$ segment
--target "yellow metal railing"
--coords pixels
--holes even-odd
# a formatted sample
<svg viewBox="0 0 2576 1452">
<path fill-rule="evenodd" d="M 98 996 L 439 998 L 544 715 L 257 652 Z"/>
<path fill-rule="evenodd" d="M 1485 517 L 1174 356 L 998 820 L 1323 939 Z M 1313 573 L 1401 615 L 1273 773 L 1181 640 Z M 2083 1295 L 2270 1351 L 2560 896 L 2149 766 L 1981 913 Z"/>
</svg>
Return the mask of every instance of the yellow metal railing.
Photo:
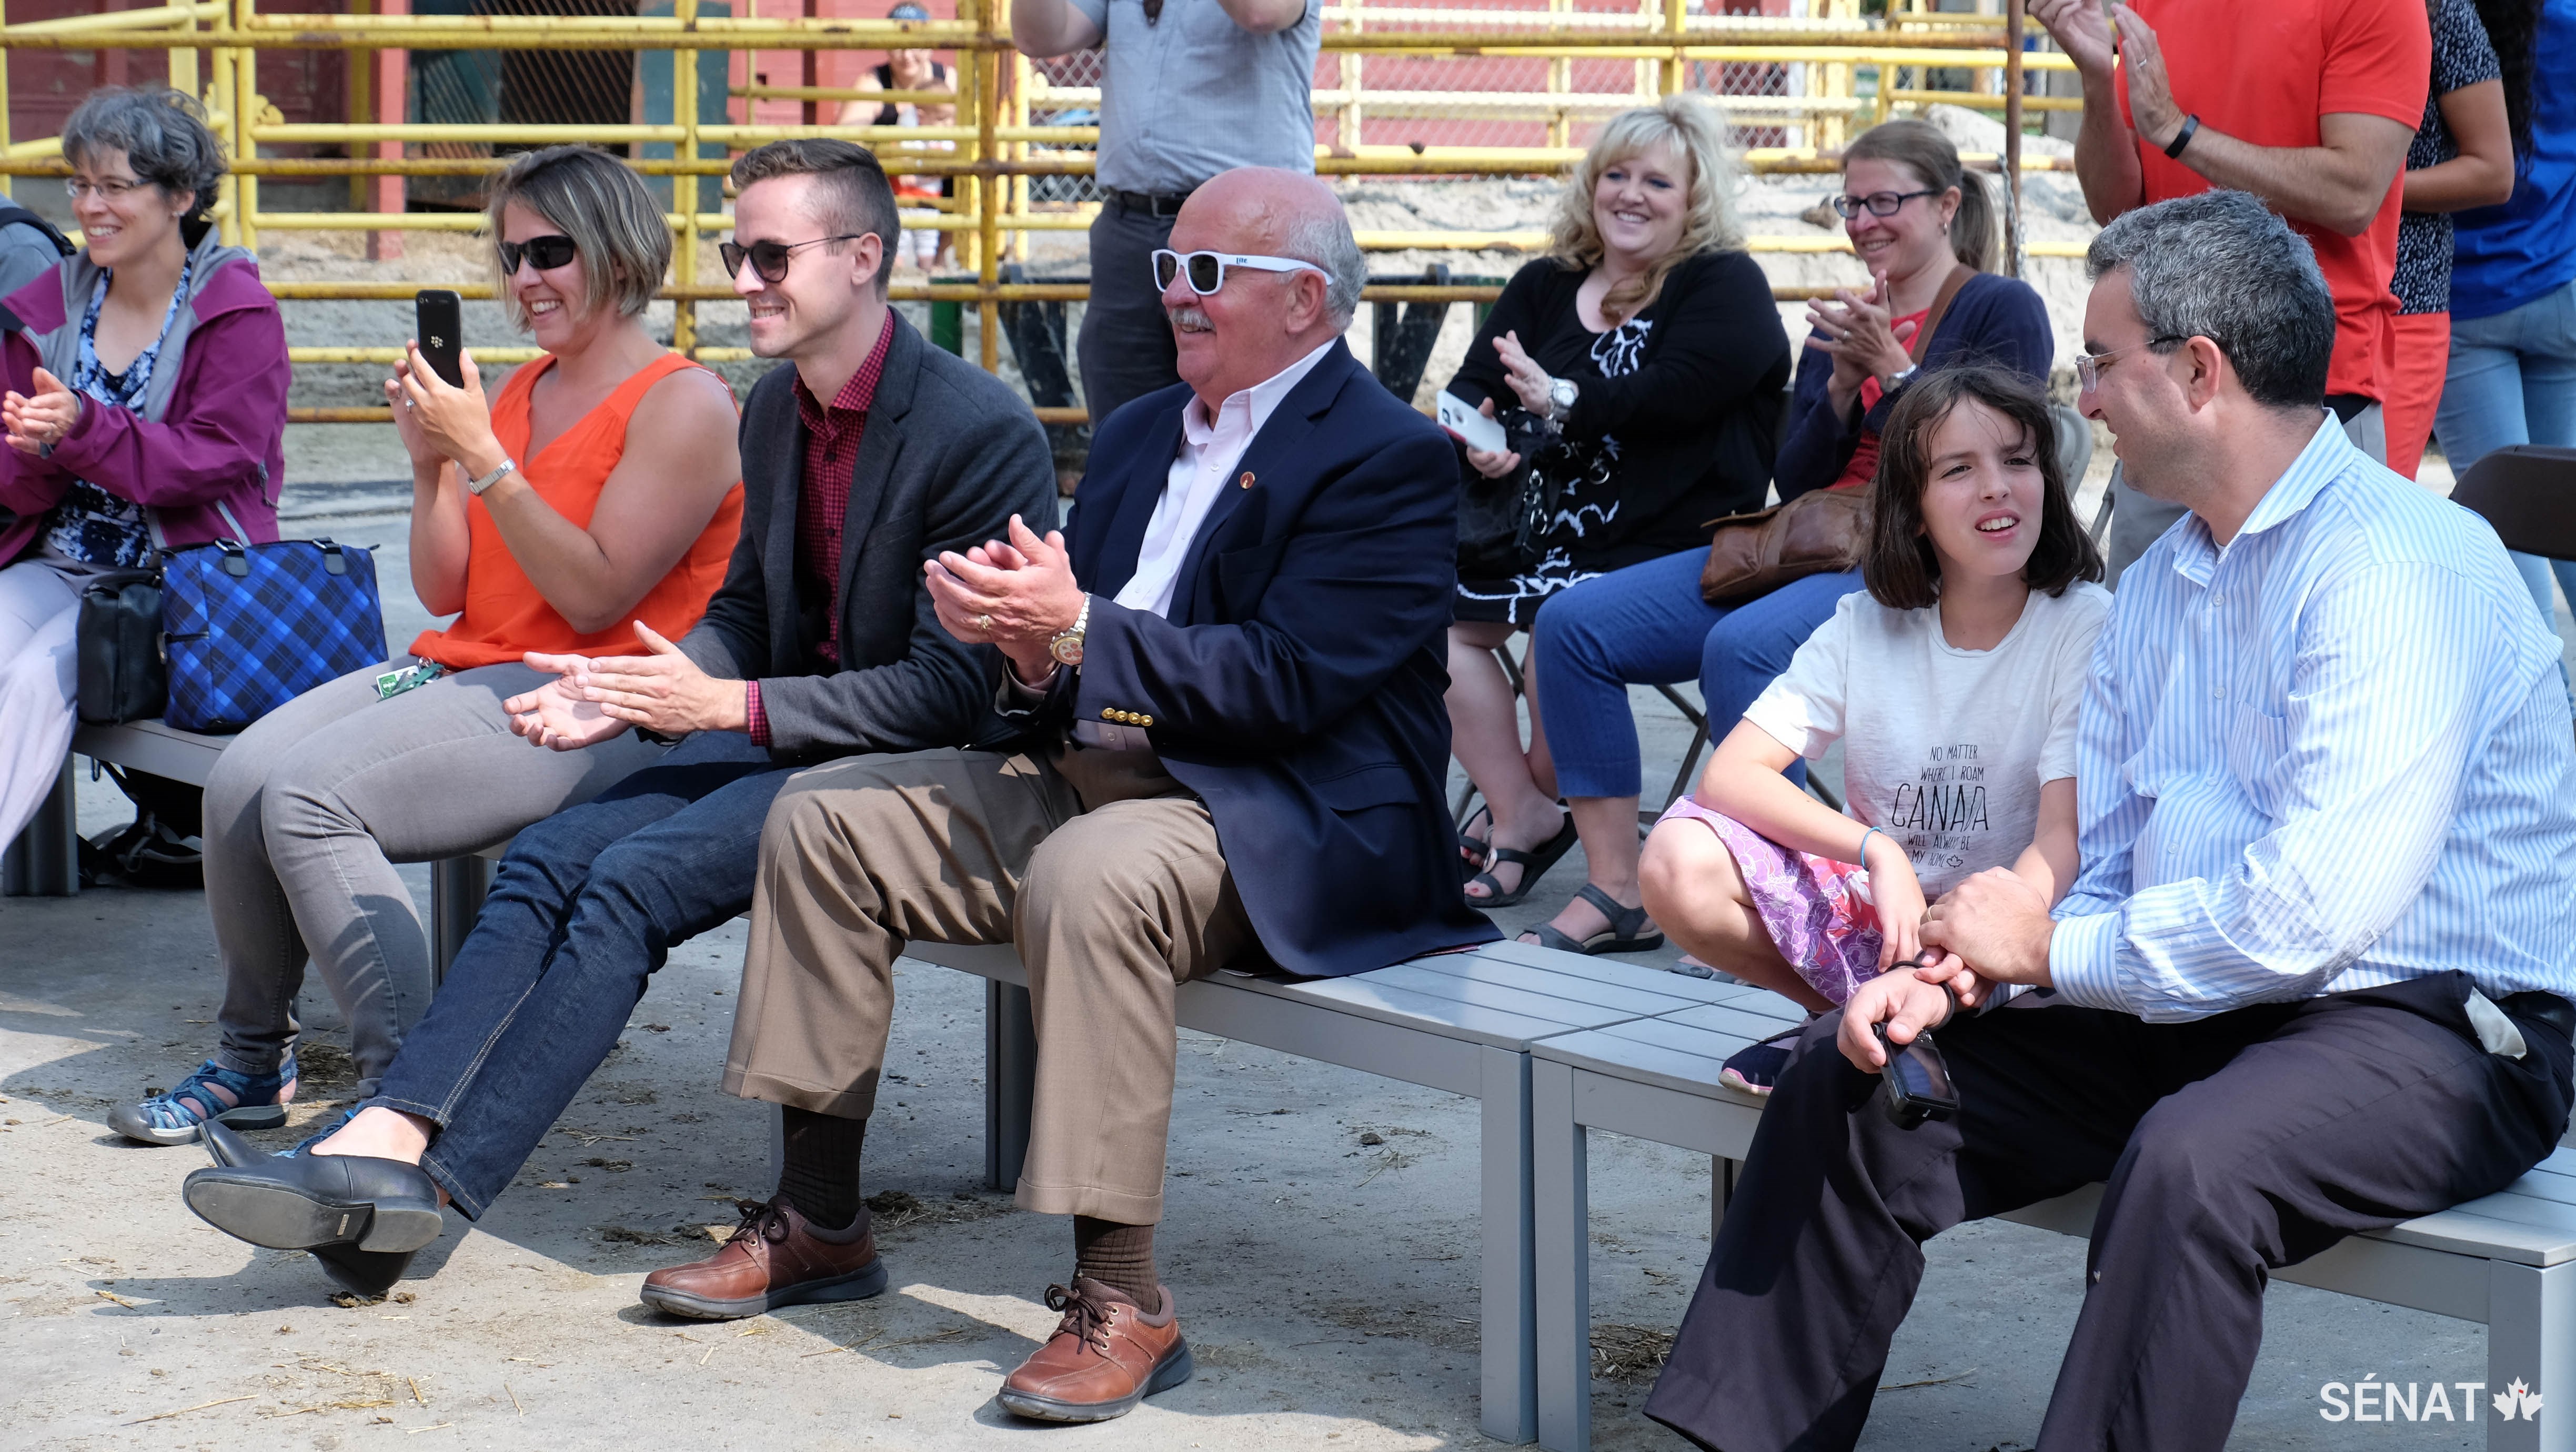
<svg viewBox="0 0 2576 1452">
<path fill-rule="evenodd" d="M 669 16 L 565 17 L 259 13 L 256 0 L 201 0 L 17 25 L 0 20 L 0 61 L 11 50 L 159 49 L 173 85 L 201 98 L 234 159 L 215 212 L 226 240 L 256 248 L 261 231 L 477 231 L 483 220 L 471 214 L 366 210 L 374 178 L 481 176 L 508 158 L 399 155 L 410 144 L 669 143 L 673 157 L 630 162 L 640 173 L 677 179 L 724 174 L 730 161 L 701 155 L 701 145 L 738 152 L 781 137 L 837 137 L 877 148 L 904 175 L 956 177 L 958 197 L 905 225 L 952 232 L 973 281 L 897 283 L 893 296 L 976 306 L 982 366 L 997 370 L 1001 304 L 1085 298 L 1084 284 L 1001 282 L 1006 250 L 1025 258 L 1029 233 L 1086 229 L 1094 205 L 1031 203 L 1032 177 L 1090 175 L 1096 127 L 1030 124 L 1031 113 L 1097 105 L 1097 88 L 1055 86 L 1010 47 L 1005 0 L 959 0 L 952 22 L 743 18 L 699 14 L 699 0 L 675 0 Z M 1577 11 L 1563 0 L 1536 11 L 1474 11 L 1345 0 L 1323 11 L 1338 83 L 1314 91 L 1315 113 L 1334 122 L 1335 143 L 1317 148 L 1319 174 L 1431 177 L 1553 175 L 1578 158 L 1572 127 L 1688 86 L 1695 62 L 1788 67 L 1795 95 L 1713 96 L 1738 124 L 1793 128 L 1806 144 L 1746 152 L 1751 171 L 1829 173 L 1849 125 L 1884 119 L 1891 104 L 1946 102 L 2004 112 L 2005 153 L 1968 159 L 2006 175 L 2011 257 L 2080 255 L 2071 244 L 2022 246 L 2018 224 L 2019 132 L 2023 112 L 2081 104 L 2068 98 L 2023 96 L 2027 71 L 2071 69 L 2065 55 L 2006 46 L 2008 33 L 2034 34 L 2018 0 L 1983 0 L 1987 15 L 1926 14 L 1911 0 L 1881 22 L 1860 19 L 1855 0 L 1816 0 L 1814 19 L 1691 16 L 1682 0 L 1643 0 L 1628 14 Z M 255 84 L 260 50 L 335 49 L 349 54 L 353 109 L 373 101 L 378 51 L 543 49 L 669 52 L 672 109 L 667 123 L 590 126 L 286 122 Z M 697 52 L 883 50 L 900 47 L 954 52 L 956 95 L 749 84 L 726 88 L 740 100 L 952 102 L 958 119 L 946 126 L 749 125 L 700 115 Z M 1370 57 L 1529 57 L 1549 62 L 1542 91 L 1371 89 L 1365 82 Z M 1363 116 L 1545 122 L 1545 147 L 1363 145 Z M 697 280 L 703 236 L 731 227 L 726 214 L 691 210 L 666 217 L 675 234 L 674 347 L 710 362 L 749 354 L 698 345 L 696 303 L 732 295 Z M 1366 250 L 1538 250 L 1546 238 L 1537 232 L 1366 231 L 1358 236 Z M 263 177 L 348 177 L 352 210 L 272 213 L 259 204 Z M 7 132 L 7 68 L 0 64 L 0 195 L 13 177 L 65 175 L 58 138 L 14 142 Z M 409 298 L 411 282 L 270 282 L 280 298 Z M 1636 80 L 1627 92 L 1573 90 L 1575 61 L 1631 60 Z M 1490 301 L 1494 287 L 1372 286 L 1370 301 Z M 1849 252 L 1840 235 L 1752 237 L 1755 252 Z M 295 348 L 297 363 L 388 363 L 394 348 Z M 341 145 L 347 158 L 273 157 L 263 146 Z M 1969 71 L 1968 90 L 1932 88 L 1933 71 Z M 300 410 L 298 417 L 383 417 L 383 410 Z M 520 361 L 531 349 L 479 349 L 493 362 Z M 1782 288 L 1781 297 L 1814 296 L 1818 288 Z"/>
</svg>

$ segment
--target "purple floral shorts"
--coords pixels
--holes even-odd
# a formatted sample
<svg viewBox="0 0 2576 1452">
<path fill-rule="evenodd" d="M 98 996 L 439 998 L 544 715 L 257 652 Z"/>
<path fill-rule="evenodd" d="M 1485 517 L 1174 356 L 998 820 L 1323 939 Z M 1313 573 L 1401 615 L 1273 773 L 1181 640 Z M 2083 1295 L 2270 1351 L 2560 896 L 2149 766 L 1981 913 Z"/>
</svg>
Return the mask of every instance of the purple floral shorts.
<svg viewBox="0 0 2576 1452">
<path fill-rule="evenodd" d="M 1869 899 L 1867 869 L 1784 847 L 1684 794 L 1665 811 L 1659 821 L 1690 820 L 1705 824 L 1729 850 L 1747 886 L 1751 902 L 1780 953 L 1803 980 L 1836 1005 L 1846 1002 L 1860 984 L 1878 976 L 1883 939 L 1874 907 Z"/>
</svg>

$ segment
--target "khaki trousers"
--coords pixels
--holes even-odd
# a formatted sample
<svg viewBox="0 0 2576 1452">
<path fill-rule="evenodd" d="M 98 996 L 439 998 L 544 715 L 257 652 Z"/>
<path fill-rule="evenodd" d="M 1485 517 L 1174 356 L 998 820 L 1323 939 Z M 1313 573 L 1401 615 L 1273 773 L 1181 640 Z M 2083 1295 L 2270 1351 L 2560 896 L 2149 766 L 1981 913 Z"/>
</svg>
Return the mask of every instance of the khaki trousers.
<svg viewBox="0 0 2576 1452">
<path fill-rule="evenodd" d="M 874 1107 L 893 1006 L 892 964 L 911 939 L 960 944 L 1015 942 L 1028 971 L 1038 1050 L 1032 1134 L 1016 1201 L 1028 1210 L 1144 1225 L 1159 1222 L 1175 1065 L 1176 986 L 1259 952 L 1206 807 L 1141 755 L 1072 751 L 1047 762 L 1025 755 L 946 750 L 853 758 L 798 774 L 776 798 L 764 827 L 744 979 L 723 1087 L 731 1094 L 859 1119 Z"/>
</svg>

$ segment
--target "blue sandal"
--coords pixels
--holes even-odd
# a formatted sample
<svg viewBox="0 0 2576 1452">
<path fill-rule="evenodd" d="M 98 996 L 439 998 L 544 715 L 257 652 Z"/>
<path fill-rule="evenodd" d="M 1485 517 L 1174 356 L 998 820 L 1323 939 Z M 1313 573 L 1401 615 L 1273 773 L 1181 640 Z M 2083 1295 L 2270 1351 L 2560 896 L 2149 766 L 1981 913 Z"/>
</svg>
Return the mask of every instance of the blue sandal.
<svg viewBox="0 0 2576 1452">
<path fill-rule="evenodd" d="M 276 1152 L 279 1157 L 292 1157 L 308 1153 L 317 1144 L 335 1134 L 354 1119 L 363 1105 L 352 1105 L 327 1121 L 318 1123 L 307 1137 L 290 1149 Z"/>
<path fill-rule="evenodd" d="M 1808 1024 L 1814 1022 L 1812 1016 L 1806 1022 L 1740 1050 L 1724 1062 L 1718 1077 L 1721 1084 L 1758 1097 L 1768 1097 L 1774 1090 Z"/>
<path fill-rule="evenodd" d="M 110 1128 L 134 1141 L 165 1146 L 197 1142 L 204 1122 L 213 1118 L 235 1129 L 269 1129 L 284 1125 L 299 1074 L 291 1046 L 273 1074 L 248 1075 L 224 1068 L 210 1060 L 171 1089 L 136 1104 L 116 1107 L 109 1114 Z"/>
</svg>

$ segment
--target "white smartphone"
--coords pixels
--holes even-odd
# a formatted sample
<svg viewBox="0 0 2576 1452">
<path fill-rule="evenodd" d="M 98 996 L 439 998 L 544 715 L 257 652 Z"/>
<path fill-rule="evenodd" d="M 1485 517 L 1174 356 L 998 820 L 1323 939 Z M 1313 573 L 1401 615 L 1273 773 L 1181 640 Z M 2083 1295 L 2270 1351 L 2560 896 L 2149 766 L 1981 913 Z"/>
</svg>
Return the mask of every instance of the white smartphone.
<svg viewBox="0 0 2576 1452">
<path fill-rule="evenodd" d="M 1505 452 L 1508 447 L 1508 438 L 1501 424 L 1447 391 L 1438 395 L 1436 419 L 1440 427 L 1472 448 L 1488 452 Z"/>
</svg>

